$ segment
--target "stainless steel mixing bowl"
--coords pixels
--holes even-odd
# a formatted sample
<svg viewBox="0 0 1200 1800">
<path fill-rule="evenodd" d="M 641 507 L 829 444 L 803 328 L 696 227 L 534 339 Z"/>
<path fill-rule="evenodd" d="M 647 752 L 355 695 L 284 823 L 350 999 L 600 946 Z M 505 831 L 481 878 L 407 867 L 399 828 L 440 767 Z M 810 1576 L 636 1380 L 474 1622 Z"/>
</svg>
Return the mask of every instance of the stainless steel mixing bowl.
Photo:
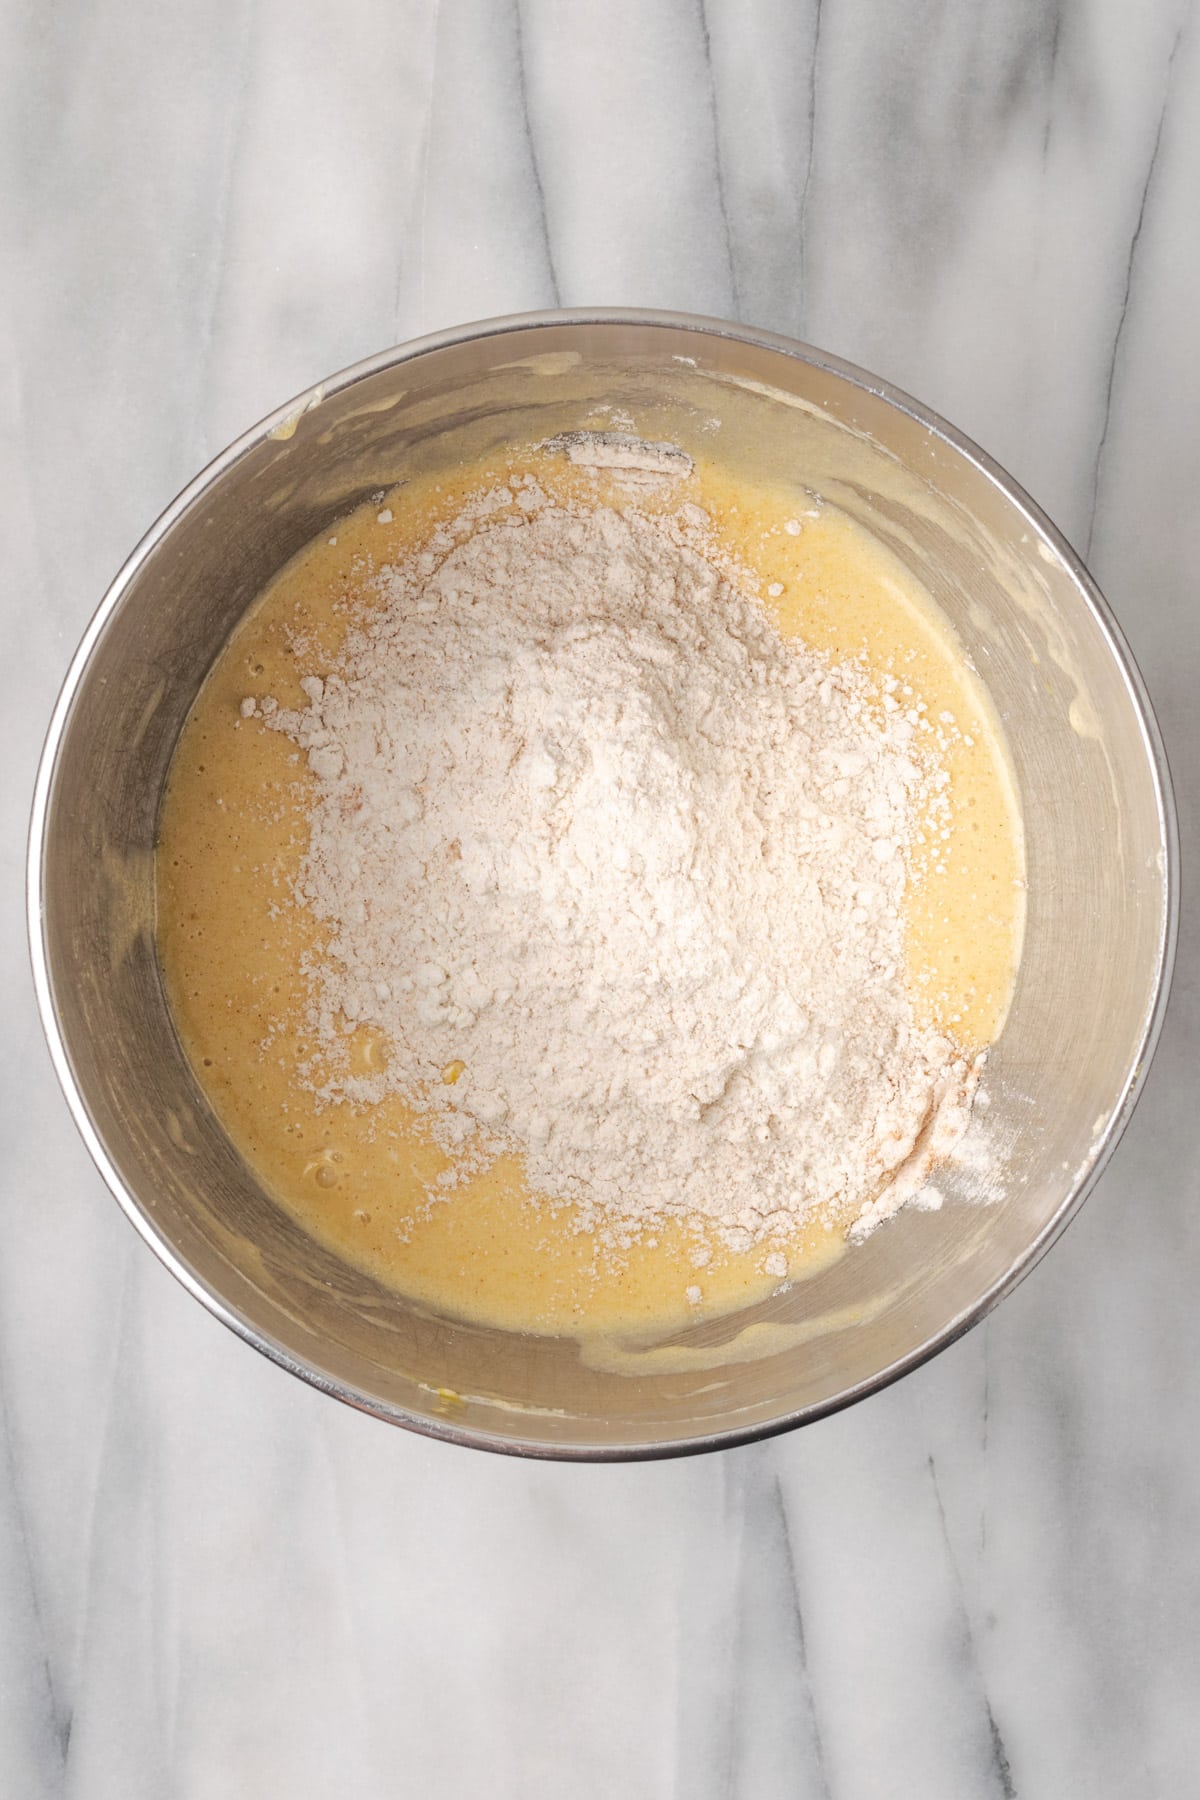
<svg viewBox="0 0 1200 1800">
<path fill-rule="evenodd" d="M 1078 558 L 1022 491 L 981 452 L 928 410 L 856 368 L 782 338 L 700 318 L 600 311 L 520 316 L 425 339 L 360 364 L 307 393 L 232 445 L 169 507 L 120 572 L 83 639 L 54 714 L 35 793 L 28 897 L 37 994 L 58 1073 L 92 1156 L 135 1227 L 186 1287 L 253 1345 L 323 1389 L 382 1417 L 458 1442 L 544 1457 L 626 1458 L 730 1445 L 815 1418 L 883 1386 L 959 1336 L 1013 1286 L 1052 1242 L 1091 1187 L 1132 1108 L 1162 1017 L 1176 929 L 1177 849 L 1167 769 L 1143 685 L 1109 612 Z M 414 473 L 612 418 L 601 406 L 629 415 L 639 435 L 713 451 L 747 475 L 786 476 L 839 505 L 883 539 L 933 591 L 981 672 L 1008 730 L 1027 833 L 1029 900 L 1024 954 L 1010 1017 L 988 1067 L 991 1204 L 979 1204 L 969 1175 L 944 1179 L 945 1208 L 904 1214 L 815 1277 L 727 1321 L 700 1323 L 663 1343 L 532 1338 L 439 1317 L 378 1286 L 308 1238 L 260 1188 L 217 1122 L 181 1051 L 163 995 L 154 942 L 153 846 L 164 779 L 181 724 L 214 657 L 262 585 L 310 538 L 375 491 Z"/>
</svg>

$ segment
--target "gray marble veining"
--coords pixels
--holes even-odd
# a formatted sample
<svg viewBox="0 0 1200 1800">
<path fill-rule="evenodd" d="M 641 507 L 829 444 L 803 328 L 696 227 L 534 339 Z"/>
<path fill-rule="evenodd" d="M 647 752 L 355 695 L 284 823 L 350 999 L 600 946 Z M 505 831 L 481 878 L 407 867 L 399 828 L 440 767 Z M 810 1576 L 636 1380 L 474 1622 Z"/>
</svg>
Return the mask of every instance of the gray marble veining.
<svg viewBox="0 0 1200 1800">
<path fill-rule="evenodd" d="M 1200 835 L 1199 438 L 1200 20 L 1181 0 L 849 5 L 845 0 L 439 0 L 219 0 L 39 8 L 0 4 L 3 651 L 2 1254 L 0 1258 L 0 1793 L 42 1797 L 608 1796 L 1049 1797 L 1193 1794 L 1200 1764 L 1200 1361 L 1193 1352 L 1200 1245 L 1200 929 L 1189 901 L 1174 999 L 1156 1067 L 1127 1138 L 1076 1225 L 1019 1292 L 963 1343 L 888 1393 L 790 1439 L 680 1465 L 582 1469 L 528 1466 L 432 1446 L 335 1407 L 250 1354 L 197 1308 L 134 1240 L 76 1142 L 39 1037 L 27 978 L 20 889 L 26 809 L 40 737 L 70 651 L 116 564 L 172 493 L 236 431 L 321 375 L 400 338 L 473 317 L 559 303 L 655 305 L 727 315 L 806 337 L 919 393 L 1011 467 L 1089 557 L 1141 661 L 1168 737 L 1190 873 Z"/>
</svg>

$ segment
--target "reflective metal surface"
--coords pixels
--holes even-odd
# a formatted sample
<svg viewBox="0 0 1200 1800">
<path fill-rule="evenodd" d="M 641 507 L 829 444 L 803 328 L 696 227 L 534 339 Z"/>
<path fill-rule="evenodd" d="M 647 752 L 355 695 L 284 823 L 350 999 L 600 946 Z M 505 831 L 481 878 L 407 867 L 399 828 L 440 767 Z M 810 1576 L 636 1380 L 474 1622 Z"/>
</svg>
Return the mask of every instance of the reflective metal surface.
<svg viewBox="0 0 1200 1800">
<path fill-rule="evenodd" d="M 871 376 L 796 343 L 713 321 L 606 312 L 535 315 L 487 323 L 404 347 L 347 371 L 273 416 L 225 452 L 167 511 L 123 568 L 87 632 L 54 713 L 35 795 L 28 881 L 35 984 L 56 1067 L 78 1124 L 106 1181 L 141 1234 L 192 1292 L 258 1349 L 343 1400 L 432 1435 L 521 1454 L 585 1458 L 661 1455 L 739 1442 L 809 1420 L 874 1390 L 954 1340 L 1018 1280 L 1056 1236 L 1095 1180 L 1135 1100 L 1160 1024 L 1174 947 L 1178 856 L 1167 772 L 1154 720 L 1129 653 L 1081 563 L 1011 480 L 941 420 Z M 180 1050 L 163 996 L 154 945 L 153 849 L 159 800 L 177 734 L 207 670 L 243 610 L 290 555 L 347 509 L 409 474 L 580 426 L 598 403 L 624 408 L 641 435 L 714 451 L 744 474 L 782 473 L 825 495 L 880 535 L 935 593 L 983 675 L 1007 728 L 1025 817 L 1030 888 L 1024 956 L 1011 1015 L 989 1064 L 992 1205 L 978 1205 L 950 1179 L 942 1212 L 904 1214 L 818 1276 L 728 1321 L 696 1325 L 665 1344 L 532 1339 L 432 1315 L 377 1286 L 307 1238 L 258 1186 L 219 1127 Z"/>
</svg>

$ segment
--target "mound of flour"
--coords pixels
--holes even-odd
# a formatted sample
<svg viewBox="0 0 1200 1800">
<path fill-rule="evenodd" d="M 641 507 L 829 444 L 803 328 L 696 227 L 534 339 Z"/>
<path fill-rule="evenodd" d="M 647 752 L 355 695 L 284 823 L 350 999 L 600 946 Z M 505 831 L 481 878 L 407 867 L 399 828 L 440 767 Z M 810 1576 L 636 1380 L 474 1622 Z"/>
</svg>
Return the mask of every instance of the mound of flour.
<svg viewBox="0 0 1200 1800">
<path fill-rule="evenodd" d="M 504 1151 L 519 1151 L 535 1191 L 579 1204 L 581 1224 L 623 1243 L 675 1216 L 737 1250 L 780 1241 L 817 1207 L 863 1231 L 912 1195 L 966 1124 L 976 1073 L 948 1040 L 917 1025 L 904 980 L 902 911 L 908 845 L 947 783 L 923 737 L 923 723 L 851 666 L 835 667 L 779 634 L 758 599 L 709 560 L 692 521 L 552 503 L 529 481 L 492 491 L 405 565 L 387 569 L 329 673 L 305 680 L 306 709 L 243 704 L 301 746 L 318 781 L 297 895 L 331 931 L 328 949 L 309 970 L 322 1093 L 369 1103 L 394 1090 L 421 1110 L 460 1171 Z M 368 1023 L 387 1035 L 387 1069 L 368 1077 L 350 1072 L 350 1033 Z"/>
</svg>

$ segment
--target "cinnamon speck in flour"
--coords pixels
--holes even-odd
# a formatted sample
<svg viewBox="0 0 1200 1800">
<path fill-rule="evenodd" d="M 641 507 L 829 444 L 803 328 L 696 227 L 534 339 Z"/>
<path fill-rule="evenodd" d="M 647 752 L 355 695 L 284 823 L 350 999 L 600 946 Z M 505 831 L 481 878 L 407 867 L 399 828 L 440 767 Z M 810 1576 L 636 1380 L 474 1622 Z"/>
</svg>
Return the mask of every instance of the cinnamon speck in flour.
<svg viewBox="0 0 1200 1800">
<path fill-rule="evenodd" d="M 359 612 L 330 668 L 305 678 L 302 710 L 248 697 L 241 710 L 296 742 L 314 777 L 310 840 L 296 892 L 330 935 L 308 967 L 310 1028 L 317 1046 L 307 1077 L 325 1098 L 370 1103 L 401 1094 L 453 1159 L 439 1191 L 506 1151 L 519 1153 L 532 1192 L 576 1206 L 578 1224 L 611 1245 L 631 1244 L 673 1218 L 734 1252 L 764 1246 L 767 1273 L 786 1274 L 782 1245 L 816 1212 L 863 1235 L 924 1185 L 965 1129 L 981 1062 L 918 1020 L 906 985 L 903 904 L 913 842 L 948 806 L 937 728 L 857 663 L 837 665 L 779 633 L 748 577 L 714 553 L 704 515 L 552 500 L 528 477 L 490 488 L 413 554 L 374 577 L 375 603 Z M 365 1073 L 350 1044 L 369 1025 L 388 1046 Z"/>
</svg>

